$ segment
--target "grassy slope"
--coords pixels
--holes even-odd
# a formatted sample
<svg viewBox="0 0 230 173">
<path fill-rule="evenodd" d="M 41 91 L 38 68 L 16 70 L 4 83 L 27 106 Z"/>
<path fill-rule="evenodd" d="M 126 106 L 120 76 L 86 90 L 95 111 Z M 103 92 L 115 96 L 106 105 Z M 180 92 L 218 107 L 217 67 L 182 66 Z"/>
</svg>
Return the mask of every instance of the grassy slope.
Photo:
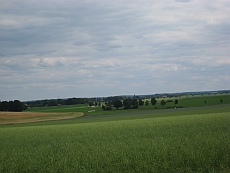
<svg viewBox="0 0 230 173">
<path fill-rule="evenodd" d="M 96 114 L 88 115 L 84 116 L 80 118 L 69 119 L 63 120 L 50 121 L 38 122 L 31 123 L 17 124 L 13 124 L 9 126 L 12 127 L 16 127 L 37 126 L 57 125 L 68 124 L 74 124 L 85 123 L 98 122 L 117 121 L 126 120 L 143 119 L 148 118 L 169 117 L 174 116 L 193 115 L 200 114 L 215 113 L 219 113 L 230 112 L 230 105 L 228 104 L 222 104 L 224 105 L 220 105 L 209 107 L 201 107 L 191 108 L 169 109 L 142 109 L 127 111 L 129 110 L 126 110 L 102 111 L 107 113 L 109 114 L 105 114 L 95 115 Z M 6 128 L 10 125 L 0 125 L 0 128 Z"/>
<path fill-rule="evenodd" d="M 48 126 L 40 126 L 5 128 L 0 128 L 0 147 L 1 151 L 0 160 L 0 172 L 162 172 L 220 172 L 228 172 L 230 159 L 230 142 L 229 138 L 230 134 L 230 121 L 229 112 L 223 113 L 201 114 L 193 115 L 175 116 L 117 121 L 101 122 L 95 122 L 79 124 L 75 124 Z"/>
<path fill-rule="evenodd" d="M 67 120 L 42 122 L 0 126 L 0 172 L 229 172 L 230 158 L 230 106 L 227 104 L 217 106 L 196 108 L 151 110 L 150 107 L 136 110 L 126 111 L 121 110 L 109 112 L 109 115 L 101 115 L 93 114 L 84 118 Z M 81 108 L 76 108 L 83 105 L 64 107 L 69 108 L 70 112 L 79 111 L 79 109 L 92 109 L 87 107 Z M 46 111 L 51 112 L 57 110 L 55 107 L 47 107 Z"/>
<path fill-rule="evenodd" d="M 180 97 L 168 98 L 164 99 L 165 101 L 170 100 L 174 101 L 172 102 L 167 102 L 165 106 L 163 107 L 159 104 L 162 99 L 158 99 L 158 103 L 154 106 L 151 105 L 147 106 L 142 106 L 135 110 L 118 110 L 121 112 L 133 112 L 138 111 L 155 109 L 155 108 L 159 109 L 169 107 L 175 107 L 174 100 L 177 99 L 179 100 L 178 106 L 186 108 L 189 107 L 197 107 L 208 106 L 219 105 L 220 103 L 220 99 L 223 99 L 223 104 L 230 104 L 230 94 L 216 95 L 212 94 L 214 95 L 209 95 L 199 96 L 201 95 L 193 96 L 187 96 L 189 97 L 184 96 Z M 60 106 L 40 107 L 36 107 L 28 109 L 26 112 L 84 112 L 85 115 L 93 115 L 108 114 L 112 114 L 117 112 L 115 111 L 104 111 L 99 107 L 92 108 L 85 104 L 80 104 L 82 105 L 70 105 Z M 95 110 L 95 112 L 90 112 L 88 111 L 93 111 L 91 110 Z M 206 105 L 204 102 L 206 99 Z"/>
<path fill-rule="evenodd" d="M 167 101 L 170 100 L 174 102 L 169 102 L 168 101 L 164 107 L 174 107 L 175 105 L 174 103 L 175 99 L 176 99 L 180 102 L 175 106 L 180 106 L 185 108 L 188 107 L 193 107 L 210 106 L 217 105 L 221 104 L 220 101 L 221 98 L 223 101 L 222 105 L 223 104 L 230 104 L 230 95 L 228 94 L 222 94 L 216 95 L 213 94 L 209 95 L 199 95 L 191 96 L 193 95 L 177 97 L 169 98 L 164 98 L 163 100 Z M 160 104 L 160 103 L 162 99 L 158 99 L 158 102 L 156 106 L 158 108 L 162 108 L 162 106 Z M 205 102 L 206 100 L 206 104 Z"/>
</svg>

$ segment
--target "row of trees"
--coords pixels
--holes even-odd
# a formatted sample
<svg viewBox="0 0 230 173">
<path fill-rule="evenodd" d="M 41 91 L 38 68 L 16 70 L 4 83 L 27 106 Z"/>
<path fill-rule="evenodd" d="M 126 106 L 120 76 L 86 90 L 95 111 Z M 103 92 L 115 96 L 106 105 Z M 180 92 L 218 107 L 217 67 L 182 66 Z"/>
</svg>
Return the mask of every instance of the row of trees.
<svg viewBox="0 0 230 173">
<path fill-rule="evenodd" d="M 152 105 L 156 105 L 157 103 L 156 97 L 155 99 L 154 97 L 152 98 L 151 99 L 149 103 L 149 100 L 144 101 L 143 99 L 139 99 L 139 100 L 134 98 L 134 99 L 131 98 L 123 100 L 123 101 L 116 99 L 118 100 L 113 100 L 106 102 L 105 101 L 105 105 L 102 105 L 102 109 L 105 110 L 112 110 L 112 107 L 115 107 L 117 109 L 121 108 L 128 109 L 136 109 L 140 106 L 144 106 L 142 105 L 148 106 L 150 103 L 151 102 Z M 162 100 L 161 101 L 160 103 L 163 107 L 166 103 L 166 101 Z M 176 99 L 174 103 L 176 104 L 174 105 L 178 104 L 178 100 Z"/>
<path fill-rule="evenodd" d="M 30 107 L 36 107 L 51 106 L 68 105 L 83 104 L 87 104 L 91 106 L 101 106 L 101 102 L 112 102 L 115 100 L 119 100 L 123 101 L 127 99 L 130 101 L 130 99 L 136 99 L 138 102 L 139 106 L 150 103 L 142 101 L 142 99 L 147 99 L 152 98 L 151 100 L 151 104 L 153 100 L 152 99 L 154 98 L 155 102 L 159 97 L 153 97 L 154 96 L 149 97 L 145 97 L 135 96 L 135 95 L 132 97 L 120 96 L 116 96 L 93 98 L 76 98 L 60 99 L 51 99 L 41 100 L 31 101 L 23 102 Z M 159 96 L 158 94 L 157 96 Z"/>
<path fill-rule="evenodd" d="M 18 100 L 13 100 L 15 101 L 11 101 L 7 102 L 9 101 L 4 101 L 0 102 L 0 110 L 3 111 L 9 111 L 20 112 L 27 109 L 27 106 L 24 106 L 26 105 Z"/>
<path fill-rule="evenodd" d="M 113 100 L 106 102 L 105 101 L 105 105 L 102 105 L 102 109 L 105 110 L 111 110 L 113 106 L 114 107 L 117 109 L 121 108 L 128 109 L 134 109 L 138 108 L 139 104 L 138 105 L 138 100 L 136 99 L 132 99 L 131 98 L 123 100 L 123 102 L 120 100 Z"/>
<path fill-rule="evenodd" d="M 37 107 L 50 106 L 67 105 L 83 104 L 87 104 L 91 106 L 101 106 L 101 103 L 99 102 L 107 102 L 115 100 L 123 100 L 127 98 L 124 96 L 110 96 L 110 97 L 88 98 L 76 98 L 60 99 L 52 99 L 40 100 L 24 102 L 30 107 Z"/>
<path fill-rule="evenodd" d="M 66 105 L 83 104 L 88 103 L 92 100 L 91 99 L 85 98 L 70 98 L 66 99 L 54 99 L 44 100 L 30 101 L 25 103 L 30 107 L 36 107 L 51 106 Z"/>
</svg>

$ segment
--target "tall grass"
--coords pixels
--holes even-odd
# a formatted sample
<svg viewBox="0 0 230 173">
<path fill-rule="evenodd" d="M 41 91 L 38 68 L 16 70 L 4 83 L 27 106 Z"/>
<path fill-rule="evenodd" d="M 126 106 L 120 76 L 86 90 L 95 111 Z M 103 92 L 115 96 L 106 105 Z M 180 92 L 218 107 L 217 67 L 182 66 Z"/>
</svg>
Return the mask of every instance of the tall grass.
<svg viewBox="0 0 230 173">
<path fill-rule="evenodd" d="M 1 153 L 0 158 L 0 172 L 162 172 L 230 172 L 230 121 L 229 112 L 224 113 L 200 114 L 192 115 L 164 117 L 104 122 L 95 122 L 89 123 L 64 125 L 5 128 L 0 128 L 0 149 Z"/>
</svg>

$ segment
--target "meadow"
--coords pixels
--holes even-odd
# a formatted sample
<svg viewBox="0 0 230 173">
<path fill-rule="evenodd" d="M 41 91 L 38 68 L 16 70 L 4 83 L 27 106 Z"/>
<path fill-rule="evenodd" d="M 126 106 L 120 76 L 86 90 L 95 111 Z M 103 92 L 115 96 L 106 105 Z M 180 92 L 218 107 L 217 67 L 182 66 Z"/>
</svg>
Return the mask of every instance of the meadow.
<svg viewBox="0 0 230 173">
<path fill-rule="evenodd" d="M 125 112 L 107 115 L 90 115 L 75 119 L 7 125 L 0 125 L 0 172 L 162 172 L 177 172 L 230 172 L 230 107 L 228 104 L 218 106 L 180 109 L 145 110 L 133 112 Z"/>
<path fill-rule="evenodd" d="M 130 114 L 141 114 L 138 112 L 142 112 L 145 111 L 145 112 L 149 111 L 153 113 L 157 110 L 164 109 L 165 112 L 166 110 L 165 109 L 170 109 L 170 113 L 174 107 L 180 108 L 191 108 L 196 107 L 194 108 L 203 107 L 212 107 L 218 105 L 226 105 L 230 104 L 230 94 L 213 94 L 207 95 L 209 94 L 205 95 L 187 95 L 178 97 L 166 98 L 161 98 L 157 99 L 157 103 L 158 104 L 154 105 L 149 104 L 148 106 L 141 106 L 140 105 L 138 109 L 131 109 L 127 110 L 121 109 L 117 110 L 114 107 L 112 111 L 106 111 L 102 110 L 102 108 L 97 106 L 95 107 L 91 107 L 86 104 L 72 105 L 53 106 L 41 107 L 35 107 L 27 109 L 25 112 L 31 112 L 50 113 L 54 113 L 52 112 L 61 113 L 73 113 L 80 112 L 84 113 L 85 116 L 98 115 L 111 115 L 116 114 L 114 115 L 121 114 L 125 115 Z M 162 99 L 166 101 L 166 105 L 161 107 L 160 103 Z M 179 102 L 176 106 L 174 102 L 176 98 Z M 222 99 L 224 103 L 220 103 L 220 99 Z M 150 102 L 150 99 L 146 99 L 144 100 L 149 100 Z M 105 104 L 102 101 L 101 104 Z"/>
</svg>

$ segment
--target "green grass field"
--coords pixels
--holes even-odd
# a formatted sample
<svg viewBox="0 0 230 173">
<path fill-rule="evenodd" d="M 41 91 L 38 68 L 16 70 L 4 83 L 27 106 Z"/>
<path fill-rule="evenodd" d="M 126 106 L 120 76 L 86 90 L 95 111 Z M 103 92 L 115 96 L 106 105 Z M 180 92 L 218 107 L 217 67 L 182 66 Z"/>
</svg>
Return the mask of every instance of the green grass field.
<svg viewBox="0 0 230 173">
<path fill-rule="evenodd" d="M 188 172 L 230 172 L 230 106 L 228 104 L 218 106 L 191 108 L 179 109 L 143 110 L 127 112 L 119 110 L 112 114 L 104 115 L 90 115 L 76 119 L 30 123 L 0 126 L 0 172 L 157 172 L 164 173 L 173 172 L 177 173 Z M 69 109 L 64 109 L 72 111 L 70 105 Z"/>
<path fill-rule="evenodd" d="M 165 102 L 170 100 L 173 102 L 167 102 L 165 106 L 161 106 L 160 103 L 162 99 L 157 99 L 157 102 L 158 101 L 156 105 L 143 106 L 139 106 L 139 108 L 137 109 L 125 110 L 119 109 L 121 110 L 116 110 L 115 108 L 111 111 L 103 111 L 101 107 L 90 107 L 86 104 L 74 105 L 54 106 L 42 107 L 36 107 L 30 108 L 25 112 L 44 112 L 42 113 L 57 112 L 61 113 L 64 112 L 82 112 L 86 115 L 100 115 L 105 114 L 103 115 L 111 114 L 137 112 L 156 109 L 174 108 L 175 106 L 178 107 L 188 108 L 191 107 L 201 107 L 208 106 L 223 105 L 230 104 L 230 95 L 228 94 L 222 94 L 216 95 L 213 94 L 209 95 L 197 95 L 193 96 L 189 95 L 188 97 L 186 96 L 177 97 L 169 98 L 164 98 Z M 174 103 L 175 99 L 179 99 L 179 102 L 176 106 Z M 223 103 L 221 104 L 219 99 L 223 99 Z M 206 100 L 206 103 L 203 102 Z"/>
</svg>

